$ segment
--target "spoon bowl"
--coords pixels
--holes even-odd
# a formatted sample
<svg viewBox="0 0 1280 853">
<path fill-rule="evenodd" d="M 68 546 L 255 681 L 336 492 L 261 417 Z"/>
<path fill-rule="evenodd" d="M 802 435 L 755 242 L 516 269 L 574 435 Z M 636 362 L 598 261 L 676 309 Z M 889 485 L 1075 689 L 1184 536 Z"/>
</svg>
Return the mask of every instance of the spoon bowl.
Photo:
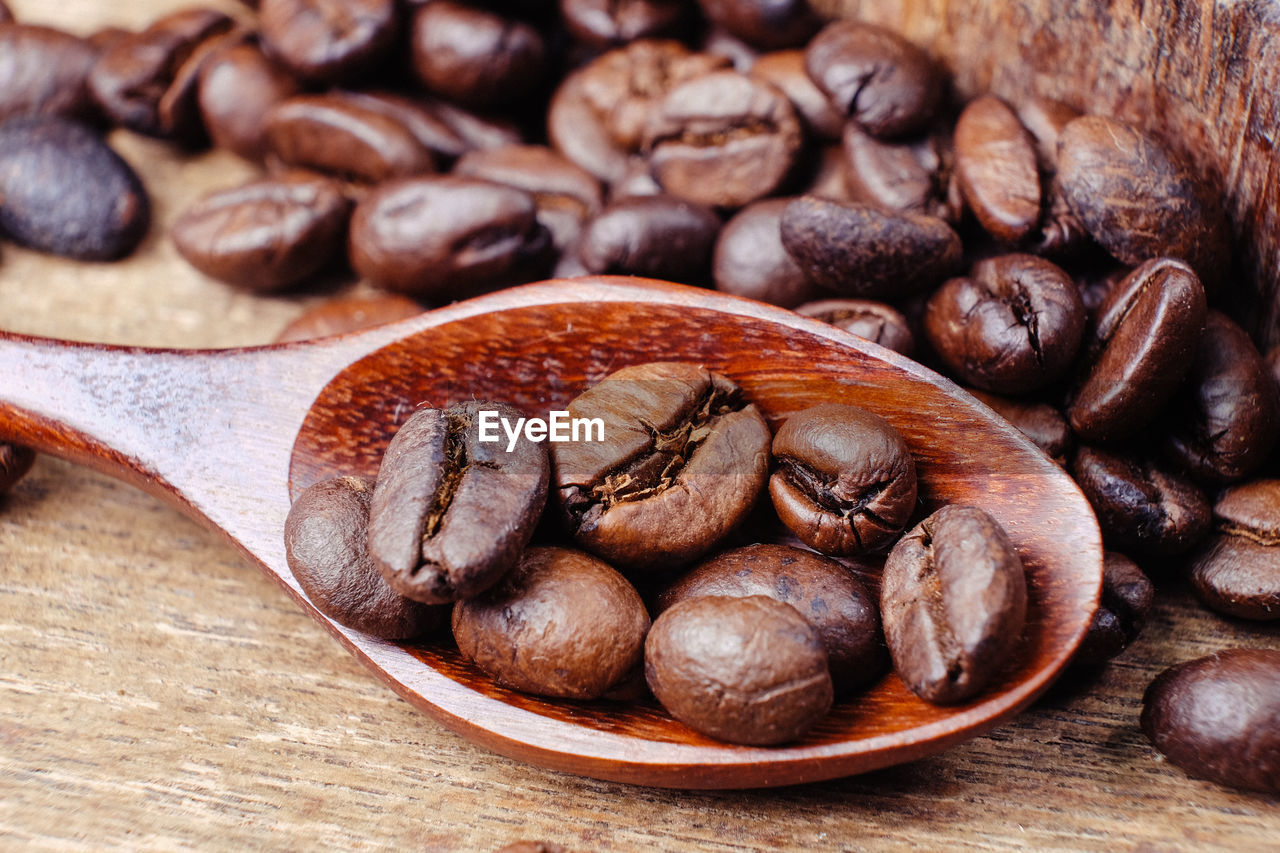
<svg viewBox="0 0 1280 853">
<path fill-rule="evenodd" d="M 1030 704 L 1060 673 L 1084 635 L 1098 602 L 1102 560 L 1098 524 L 1070 478 L 1012 427 L 949 381 L 896 354 L 824 324 L 758 303 L 687 287 L 635 279 L 593 278 L 516 287 L 365 332 L 303 343 L 223 351 L 144 350 L 9 336 L 0 337 L 0 435 L 105 470 L 173 501 L 225 535 L 400 695 L 454 731 L 505 755 L 565 771 L 608 780 L 690 789 L 760 787 L 829 779 L 917 759 L 989 730 Z M 804 740 L 778 748 L 741 747 L 712 741 L 671 720 L 658 706 L 545 700 L 505 690 L 473 667 L 446 641 L 414 645 L 383 642 L 335 624 L 310 604 L 285 565 L 282 529 L 291 499 L 313 482 L 344 474 L 376 475 L 382 452 L 400 424 L 420 405 L 444 406 L 472 398 L 501 400 L 542 418 L 608 374 L 628 364 L 675 360 L 697 362 L 736 381 L 775 428 L 787 414 L 821 402 L 853 403 L 882 415 L 900 431 L 918 461 L 921 516 L 947 503 L 978 504 L 1006 527 L 1027 568 L 1029 603 L 1024 639 L 998 681 L 970 704 L 940 708 L 917 698 L 891 673 L 865 692 L 843 700 Z M 861 567 L 874 587 L 876 562 Z"/>
</svg>

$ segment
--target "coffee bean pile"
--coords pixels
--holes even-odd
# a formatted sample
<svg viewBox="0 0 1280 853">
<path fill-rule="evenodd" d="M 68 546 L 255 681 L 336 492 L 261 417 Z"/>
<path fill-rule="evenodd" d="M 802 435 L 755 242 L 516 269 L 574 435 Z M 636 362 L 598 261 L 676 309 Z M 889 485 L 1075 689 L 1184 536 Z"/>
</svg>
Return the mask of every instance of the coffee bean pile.
<svg viewBox="0 0 1280 853">
<path fill-rule="evenodd" d="M 404 422 L 387 447 L 376 482 L 346 476 L 312 485 L 294 503 L 285 526 L 286 556 L 296 578 L 318 608 L 344 625 L 390 639 L 425 638 L 448 620 L 459 651 L 502 685 L 537 695 L 568 699 L 643 698 L 647 687 L 672 716 L 705 735 L 741 744 L 769 745 L 795 741 L 827 714 L 836 696 L 850 697 L 883 677 L 888 656 L 907 687 L 929 702 L 952 705 L 978 696 L 1016 659 L 1028 597 L 1023 564 L 1001 526 L 979 508 L 947 505 L 902 534 L 917 515 L 916 462 L 902 437 L 884 419 L 851 405 L 825 404 L 792 413 L 773 435 L 758 409 L 725 376 L 685 363 L 650 363 L 623 368 L 585 391 L 567 406 L 573 423 L 600 422 L 599 433 L 545 446 L 520 433 L 487 442 L 484 423 L 517 422 L 521 413 L 501 402 L 477 401 L 417 411 Z M 888 551 L 878 605 L 840 557 L 878 557 Z M 805 548 L 742 539 L 784 526 Z M 767 519 L 757 505 L 767 490 L 775 517 Z"/>
</svg>

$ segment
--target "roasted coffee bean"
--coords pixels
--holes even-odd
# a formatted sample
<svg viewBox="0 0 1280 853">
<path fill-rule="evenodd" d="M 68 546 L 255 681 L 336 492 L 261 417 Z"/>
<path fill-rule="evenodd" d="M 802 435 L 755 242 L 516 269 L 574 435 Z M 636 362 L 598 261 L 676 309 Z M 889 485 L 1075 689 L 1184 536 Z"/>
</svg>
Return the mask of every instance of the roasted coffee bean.
<svg viewBox="0 0 1280 853">
<path fill-rule="evenodd" d="M 221 49 L 208 59 L 200 73 L 197 98 L 203 124 L 213 143 L 251 161 L 258 162 L 266 156 L 265 115 L 273 106 L 297 94 L 300 85 L 287 70 L 266 56 L 255 43 L 238 43 Z"/>
<path fill-rule="evenodd" d="M 309 278 L 333 262 L 342 250 L 352 206 L 335 182 L 307 175 L 287 174 L 276 177 L 253 180 L 235 188 L 212 193 L 187 210 L 175 223 L 170 234 L 178 250 L 189 263 L 203 273 L 236 286 L 257 291 L 276 290 Z"/>
<path fill-rule="evenodd" d="M 1072 365 L 1086 327 L 1086 313 L 1074 281 L 1057 265 L 1032 255 L 1012 254 L 982 260 L 973 266 L 968 277 L 949 280 L 930 297 L 924 319 L 926 335 L 935 351 L 955 374 L 968 383 L 999 393 L 1018 394 L 1042 388 L 1061 376 Z"/>
<path fill-rule="evenodd" d="M 25 447 L 0 442 L 0 493 L 6 492 L 29 471 L 35 460 L 35 452 Z"/>
<path fill-rule="evenodd" d="M 1133 266 L 1153 257 L 1164 256 L 1184 259 L 1205 283 L 1217 284 L 1228 262 L 1228 233 L 1225 217 L 1216 196 L 1190 164 L 1154 140 L 1122 122 L 1098 116 L 1085 116 L 1069 123 L 1060 135 L 1057 179 L 1060 190 L 1093 239 L 1120 261 Z"/>
<path fill-rule="evenodd" d="M 1062 102 L 1047 98 L 1033 96 L 1017 105 L 1017 119 L 1034 140 L 1039 168 L 1048 177 L 1057 173 L 1058 145 L 1062 132 L 1069 123 L 1081 116 L 1080 111 Z"/>
<path fill-rule="evenodd" d="M 30 117 L 10 120 L 0 130 L 0 231 L 19 244 L 44 252 L 82 260 L 112 260 L 130 253 L 145 235 L 149 225 L 150 207 L 146 191 L 132 168 L 90 129 L 69 119 Z"/>
<path fill-rule="evenodd" d="M 578 249 L 579 258 L 587 271 L 597 274 L 629 274 L 693 283 L 706 280 L 716 238 L 720 228 L 720 220 L 705 207 L 667 195 L 628 197 L 605 207 L 584 229 Z"/>
<path fill-rule="evenodd" d="M 645 643 L 645 671 L 648 684 L 665 709 L 680 722 L 705 735 L 727 742 L 754 745 L 775 745 L 798 739 L 829 711 L 833 700 L 832 681 L 820 633 L 793 607 L 765 596 L 730 597 L 706 596 L 681 601 L 656 619 Z"/>
<path fill-rule="evenodd" d="M 772 52 L 762 55 L 751 65 L 749 72 L 751 76 L 762 80 L 775 86 L 787 96 L 800 120 L 813 139 L 833 141 L 839 140 L 845 123 L 843 115 L 836 111 L 824 93 L 819 89 L 805 71 L 803 50 L 796 49 Z"/>
<path fill-rule="evenodd" d="M 524 141 L 519 129 L 509 121 L 500 118 L 484 117 L 443 101 L 414 99 L 447 126 L 464 144 L 463 149 L 453 154 L 441 148 L 441 153 L 455 158 L 468 150 L 493 148 L 519 144 Z"/>
<path fill-rule="evenodd" d="M 1056 180 L 1059 138 L 1065 126 L 1081 115 L 1079 111 L 1063 103 L 1045 98 L 1032 97 L 1018 106 L 1017 117 L 1034 141 L 1039 169 L 1042 175 L 1041 185 L 1044 195 L 1041 223 L 1036 232 L 1029 236 L 1025 244 L 1029 251 L 1054 257 L 1068 258 L 1081 254 L 1090 243 L 1089 235 L 1083 224 L 1071 209 Z"/>
<path fill-rule="evenodd" d="M 821 149 L 813 163 L 813 172 L 805 186 L 804 194 L 834 201 L 848 202 L 853 200 L 849 185 L 847 171 L 843 154 L 838 146 L 830 145 Z"/>
<path fill-rule="evenodd" d="M 1196 355 L 1185 383 L 1173 403 L 1175 424 L 1167 442 L 1171 455 L 1197 479 L 1212 485 L 1239 480 L 1258 467 L 1268 457 L 1280 430 L 1280 400 L 1267 365 L 1246 332 L 1223 313 L 1210 310 Z"/>
<path fill-rule="evenodd" d="M 395 0 L 262 0 L 259 17 L 264 45 L 269 53 L 297 75 L 312 82 L 327 84 L 350 82 L 366 74 L 392 50 L 398 36 L 400 23 Z"/>
<path fill-rule="evenodd" d="M 808 0 L 699 0 L 699 5 L 704 15 L 712 22 L 759 49 L 768 50 L 801 46 L 818 31 L 822 22 L 811 7 Z"/>
<path fill-rule="evenodd" d="M 434 302 L 460 299 L 494 287 L 536 278 L 551 262 L 552 245 L 548 231 L 537 222 L 535 201 L 529 194 L 514 188 L 468 178 L 445 176 L 402 179 L 383 184 L 360 201 L 352 218 L 349 240 L 349 259 L 358 273 L 384 288 Z"/>
<path fill-rule="evenodd" d="M 1278 394 L 1280 394 L 1280 345 L 1276 345 L 1270 349 L 1265 358 L 1266 364 L 1271 376 L 1274 381 L 1273 384 L 1276 389 Z"/>
<path fill-rule="evenodd" d="M 1133 561 L 1121 554 L 1108 551 L 1104 558 L 1104 571 L 1101 601 L 1087 632 L 1072 659 L 1073 666 L 1096 667 L 1117 656 L 1135 640 L 1145 624 L 1153 603 L 1154 588 L 1150 580 Z"/>
<path fill-rule="evenodd" d="M 1071 453 L 1072 435 L 1065 418 L 1059 410 L 1049 404 L 1004 398 L 978 389 L 967 390 L 1026 436 L 1059 465 L 1066 465 Z"/>
<path fill-rule="evenodd" d="M 551 102 L 547 118 L 548 135 L 552 145 L 569 159 L 607 183 L 623 180 L 629 170 L 631 157 L 639 152 L 650 113 L 669 91 L 681 83 L 727 65 L 726 58 L 704 54 L 694 54 L 678 42 L 662 40 L 642 40 L 604 54 L 567 77 L 558 88 Z"/>
<path fill-rule="evenodd" d="M 452 174 L 492 181 L 521 189 L 531 194 L 536 204 L 538 221 L 549 230 L 556 248 L 562 251 L 577 240 L 586 221 L 600 210 L 603 202 L 601 186 L 594 176 L 548 147 L 517 145 L 472 152 L 462 157 L 455 166 Z"/>
<path fill-rule="evenodd" d="M 770 84 L 731 70 L 707 74 L 673 88 L 655 108 L 648 122 L 644 145 L 655 177 L 665 192 L 706 205 L 735 208 L 773 193 L 792 170 L 804 140 L 800 124 L 787 96 Z"/>
<path fill-rule="evenodd" d="M 266 112 L 265 135 L 270 152 L 288 166 L 311 169 L 341 177 L 373 183 L 434 171 L 433 154 L 399 118 L 357 96 L 339 92 L 323 95 L 300 95 L 281 102 Z"/>
<path fill-rule="evenodd" d="M 1087 333 L 1080 361 L 1081 370 L 1067 412 L 1073 431 L 1086 441 L 1107 442 L 1130 436 L 1149 424 L 1172 396 L 1192 365 L 1205 322 L 1206 306 L 1204 290 L 1197 276 L 1184 262 L 1161 257 L 1139 265 L 1108 293 Z"/>
<path fill-rule="evenodd" d="M 559 0 L 559 8 L 565 27 L 573 38 L 593 48 L 611 48 L 640 39 L 679 35 L 684 30 L 689 18 L 687 4 L 681 0 Z"/>
<path fill-rule="evenodd" d="M 958 210 L 949 209 L 946 198 L 946 187 L 949 171 L 945 141 L 936 134 L 899 142 L 881 140 L 866 133 L 856 123 L 850 122 L 845 127 L 842 139 L 842 154 L 846 167 L 846 178 L 850 200 L 882 208 L 890 212 L 925 214 L 954 221 L 959 220 Z"/>
<path fill-rule="evenodd" d="M 988 95 L 969 102 L 957 120 L 955 131 L 955 170 L 963 196 L 982 227 L 997 240 L 1007 243 L 1017 243 L 1027 237 L 1039 222 L 1041 213 L 1041 190 L 1036 151 L 1031 137 L 1014 112 L 1001 99 Z"/>
<path fill-rule="evenodd" d="M 916 505 L 917 485 L 914 459 L 900 434 L 883 418 L 857 407 L 833 403 L 819 405 L 790 415 L 776 434 L 771 446 L 776 468 L 769 481 L 769 491 L 779 518 L 803 543 L 825 554 L 847 557 L 879 550 L 891 544 L 905 527 Z"/>
<path fill-rule="evenodd" d="M 519 134 L 514 129 L 495 124 L 491 126 L 477 118 L 474 130 L 479 132 L 479 136 L 472 138 L 473 129 L 467 128 L 466 111 L 426 98 L 411 98 L 384 92 L 360 92 L 345 91 L 330 94 L 358 109 L 380 114 L 397 123 L 410 133 L 420 146 L 430 151 L 438 162 L 454 160 L 470 150 L 493 147 L 519 140 Z"/>
<path fill-rule="evenodd" d="M 712 268 L 716 288 L 721 291 L 789 308 L 816 297 L 819 291 L 807 278 L 781 244 L 779 222 L 787 199 L 767 199 L 747 206 L 729 220 L 721 230 L 715 245 Z"/>
<path fill-rule="evenodd" d="M 226 15 L 212 9 L 187 9 L 162 17 L 140 32 L 122 38 L 105 51 L 91 72 L 88 82 L 94 97 L 107 116 L 120 125 L 140 133 L 186 144 L 195 144 L 205 140 L 196 97 L 199 71 L 216 45 L 215 38 L 232 30 L 235 22 Z"/>
<path fill-rule="evenodd" d="M 539 84 L 545 72 L 546 50 L 542 37 L 534 27 L 483 10 L 446 0 L 433 0 L 414 13 L 411 36 L 412 60 L 416 76 L 430 91 L 467 106 L 483 108 L 519 100 Z"/>
<path fill-rule="evenodd" d="M 810 76 L 838 108 L 869 133 L 882 138 L 900 137 L 924 129 L 937 111 L 943 91 L 942 81 L 934 63 L 923 51 L 893 32 L 873 25 L 847 20 L 828 24 L 806 47 L 806 68 Z"/>
<path fill-rule="evenodd" d="M 1230 488 L 1223 493 L 1214 507 L 1215 533 L 1191 562 L 1191 577 L 1196 593 L 1205 604 L 1216 611 L 1241 618 L 1257 620 L 1280 620 L 1280 480 L 1260 480 Z"/>
<path fill-rule="evenodd" d="M 497 851 L 497 853 L 569 853 L 569 849 L 557 844 L 540 841 L 519 841 L 505 846 Z"/>
<path fill-rule="evenodd" d="M 98 51 L 99 55 L 127 36 L 131 35 L 131 31 L 120 27 L 106 26 L 90 34 L 85 40 Z"/>
<path fill-rule="evenodd" d="M 8 24 L 0 27 L 0 122 L 19 116 L 35 114 L 93 121 L 99 113 L 88 87 L 88 77 L 99 56 L 98 49 L 84 39 L 44 26 Z"/>
<path fill-rule="evenodd" d="M 1233 787 L 1280 793 L 1280 651 L 1261 649 L 1230 649 L 1172 667 L 1156 678 L 1146 691 L 1141 719 L 1142 729 L 1160 752 L 1190 775 Z"/>
<path fill-rule="evenodd" d="M 555 476 L 562 513 L 575 542 L 623 570 L 668 571 L 696 560 L 721 541 L 748 515 L 768 476 L 769 429 L 758 409 L 742 399 L 741 389 L 725 377 L 697 366 L 679 363 L 653 363 L 622 368 L 583 393 L 567 406 L 571 418 L 600 419 L 606 425 L 604 441 L 585 440 L 553 444 Z"/>
<path fill-rule="evenodd" d="M 885 635 L 896 671 L 908 688 L 921 697 L 936 704 L 960 703 L 981 693 L 1008 663 L 1020 641 L 1025 619 L 1027 596 L 1024 568 L 1015 548 L 1000 524 L 979 508 L 952 505 L 941 508 L 906 534 L 890 553 L 884 567 L 881 606 Z"/>
<path fill-rule="evenodd" d="M 415 412 L 400 428 L 385 451 L 372 499 L 369 522 L 369 553 L 391 587 L 412 599 L 430 604 L 470 599 L 494 585 L 516 562 L 538 522 L 547 494 L 549 467 L 545 449 L 522 435 L 508 451 L 506 442 L 480 441 L 481 412 L 492 412 L 514 424 L 524 416 L 508 404 L 486 401 L 469 401 L 444 409 L 427 408 Z"/>
<path fill-rule="evenodd" d="M 1092 321 L 1096 321 L 1101 305 L 1131 271 L 1128 267 L 1117 265 L 1109 265 L 1099 269 L 1091 269 L 1076 277 L 1076 285 L 1082 301 Z"/>
<path fill-rule="evenodd" d="M 707 31 L 699 47 L 700 52 L 724 57 L 728 62 L 731 69 L 745 74 L 749 72 L 759 55 L 758 51 L 744 41 L 723 28 L 711 26 Z"/>
<path fill-rule="evenodd" d="M 886 212 L 867 205 L 803 197 L 791 201 L 782 213 L 781 228 L 783 245 L 810 279 L 822 287 L 847 296 L 869 298 L 900 298 L 937 283 L 959 264 L 962 251 L 960 237 L 944 222 L 934 217 Z"/>
<path fill-rule="evenodd" d="M 480 596 L 454 606 L 453 633 L 461 653 L 502 684 L 535 695 L 581 699 L 597 699 L 641 667 L 650 620 L 638 593 L 625 578 L 605 563 L 579 551 L 558 547 L 533 547 L 521 554 L 518 564 L 499 584 Z"/>
<path fill-rule="evenodd" d="M 1076 452 L 1071 471 L 1095 512 L 1107 545 L 1132 554 L 1167 556 L 1185 552 L 1200 542 L 1209 531 L 1211 512 L 1209 501 L 1201 490 L 1186 478 L 1150 459 L 1133 453 L 1112 452 L 1085 446 Z"/>
<path fill-rule="evenodd" d="M 336 299 L 327 299 L 304 312 L 284 327 L 276 337 L 275 342 L 280 343 L 332 336 L 394 322 L 422 313 L 424 308 L 413 300 L 397 294 L 383 293 L 371 296 L 354 296 Z"/>
<path fill-rule="evenodd" d="M 762 595 L 793 606 L 819 632 L 827 655 L 833 684 L 838 694 L 846 694 L 869 684 L 883 674 L 888 659 L 880 637 L 877 606 L 857 578 L 839 562 L 802 549 L 781 545 L 757 544 L 719 554 L 694 568 L 658 596 L 657 615 L 686 599 L 707 596 L 740 597 Z"/>
<path fill-rule="evenodd" d="M 303 492 L 293 504 L 285 521 L 284 536 L 287 563 L 295 578 L 316 608 L 342 625 L 385 639 L 414 639 L 433 632 L 445 624 L 449 610 L 407 599 L 389 586 L 369 557 L 366 534 L 374 482 L 360 477 L 342 477 L 317 483 Z"/>
<path fill-rule="evenodd" d="M 803 304 L 795 308 L 796 313 L 817 319 L 910 357 L 914 350 L 914 338 L 905 317 L 897 310 L 886 304 L 869 300 L 846 299 L 816 301 Z"/>
</svg>

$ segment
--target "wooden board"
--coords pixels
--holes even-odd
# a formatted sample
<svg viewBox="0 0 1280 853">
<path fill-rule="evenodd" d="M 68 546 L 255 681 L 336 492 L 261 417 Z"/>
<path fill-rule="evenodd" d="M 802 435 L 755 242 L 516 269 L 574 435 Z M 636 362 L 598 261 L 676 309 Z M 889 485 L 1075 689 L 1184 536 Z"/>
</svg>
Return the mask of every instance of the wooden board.
<svg viewBox="0 0 1280 853">
<path fill-rule="evenodd" d="M 1092 681 L 1060 687 L 1014 723 L 938 757 L 857 778 L 781 790 L 713 794 L 638 788 L 562 775 L 498 757 L 439 728 L 373 679 L 274 584 L 211 534 L 148 495 L 84 469 L 44 457 L 0 509 L 0 848 L 297 849 L 322 845 L 346 849 L 491 850 L 522 837 L 556 840 L 575 850 L 709 850 L 921 847 L 925 849 L 1263 850 L 1280 837 L 1280 801 L 1188 779 L 1160 759 L 1136 727 L 1142 691 L 1155 673 L 1172 663 L 1240 643 L 1280 649 L 1280 632 L 1220 619 L 1195 606 L 1169 565 L 1154 565 L 1162 593 L 1156 614 L 1139 643 Z M 56 262 L 6 245 L 0 248 L 0 327 L 22 332 L 134 344 L 220 346 L 266 342 L 314 297 L 244 297 L 183 266 L 163 236 L 163 224 L 208 187 L 232 183 L 250 170 L 225 154 L 179 159 L 163 146 L 118 133 L 113 140 L 154 189 L 159 224 L 137 257 L 116 266 Z M 84 32 L 109 21 L 137 25 L 182 3 L 171 0 L 106 3 L 99 0 L 9 0 L 18 15 Z"/>
</svg>

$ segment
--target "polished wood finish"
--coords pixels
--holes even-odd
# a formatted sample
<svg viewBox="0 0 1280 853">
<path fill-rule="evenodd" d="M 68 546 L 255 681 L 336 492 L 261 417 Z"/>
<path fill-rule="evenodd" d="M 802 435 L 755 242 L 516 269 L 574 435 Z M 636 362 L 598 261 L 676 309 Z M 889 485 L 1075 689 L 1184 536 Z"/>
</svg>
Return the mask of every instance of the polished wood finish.
<svg viewBox="0 0 1280 853">
<path fill-rule="evenodd" d="M 320 341 L 227 351 L 153 351 L 0 336 L 0 436 L 119 475 L 199 515 L 283 584 L 305 608 L 401 695 L 463 735 L 513 757 L 599 778 L 685 788 L 762 787 L 832 778 L 920 758 L 982 732 L 1023 708 L 1052 682 L 1083 635 L 1098 601 L 1102 548 L 1093 514 L 1070 479 L 1013 429 L 943 377 L 854 336 L 783 310 L 698 289 L 641 280 L 604 278 L 546 283 L 511 289 L 373 330 Z M 883 415 L 903 434 L 918 462 L 922 516 L 947 503 L 980 505 L 1006 526 L 1028 570 L 1030 605 L 1025 638 L 1004 679 L 969 705 L 946 709 L 918 700 L 893 675 L 838 708 L 800 743 L 782 748 L 739 748 L 699 737 L 655 708 L 544 701 L 499 688 L 444 643 L 401 648 L 334 625 L 306 601 L 284 562 L 282 529 L 292 493 L 320 479 L 352 473 L 376 476 L 381 454 L 400 423 L 424 402 L 438 407 L 473 398 L 501 400 L 543 417 L 619 366 L 666 359 L 697 362 L 734 378 L 774 425 L 791 412 L 825 401 L 856 404 Z"/>
</svg>

